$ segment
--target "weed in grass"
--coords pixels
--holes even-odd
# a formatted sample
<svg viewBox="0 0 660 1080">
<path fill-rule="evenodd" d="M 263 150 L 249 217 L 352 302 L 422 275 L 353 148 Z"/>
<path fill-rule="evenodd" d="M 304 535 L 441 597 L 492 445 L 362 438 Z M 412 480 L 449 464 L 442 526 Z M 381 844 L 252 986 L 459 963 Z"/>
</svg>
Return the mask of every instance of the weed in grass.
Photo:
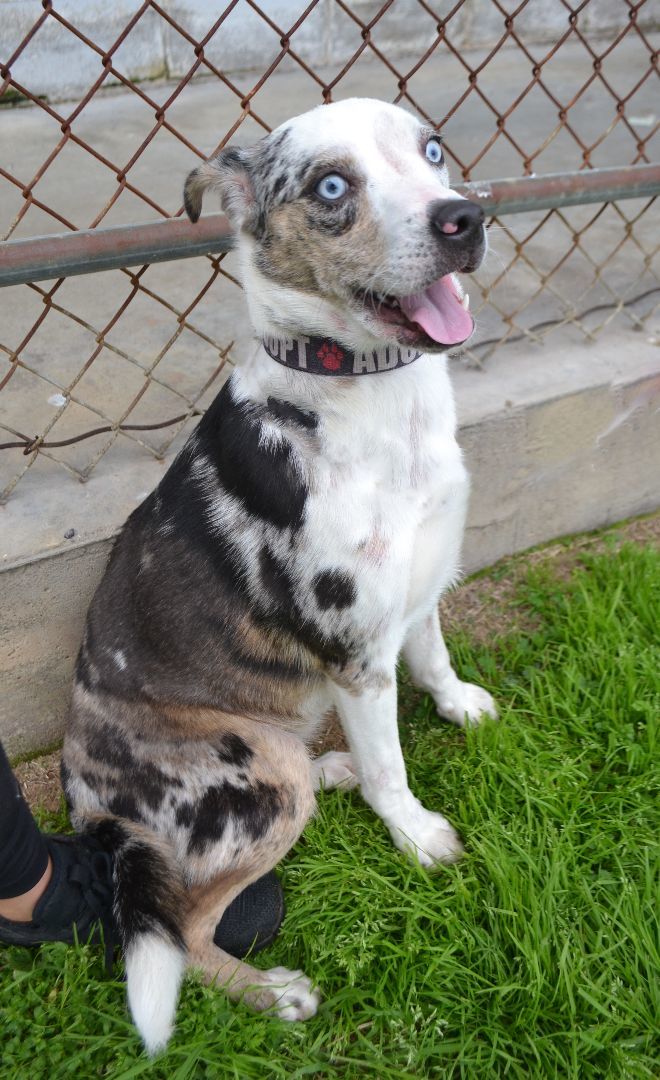
<svg viewBox="0 0 660 1080">
<path fill-rule="evenodd" d="M 482 682 L 498 697 L 502 721 L 464 734 L 436 720 L 430 699 L 401 679 L 401 727 L 412 787 L 427 805 L 447 813 L 465 835 L 468 853 L 464 862 L 431 875 L 406 861 L 392 848 L 385 830 L 355 793 L 330 792 L 319 798 L 319 812 L 282 869 L 289 912 L 279 939 L 256 963 L 301 967 L 320 981 L 325 997 L 318 1016 L 301 1026 L 255 1016 L 191 979 L 184 985 L 175 1037 L 163 1058 L 149 1063 L 126 1015 L 122 982 L 103 976 L 100 950 L 52 945 L 34 954 L 8 948 L 1 955 L 2 1080 L 77 1077 L 263 1080 L 267 1078 L 334 1078 L 510 1080 L 637 1080 L 658 1076 L 657 1020 L 660 1015 L 657 928 L 657 721 L 660 710 L 660 559 L 654 550 L 625 546 L 615 553 L 586 554 L 570 580 L 559 580 L 537 554 L 527 576 L 521 575 L 514 600 L 534 613 L 533 631 L 496 637 L 485 647 L 459 633 L 450 644 L 462 677 Z"/>
</svg>

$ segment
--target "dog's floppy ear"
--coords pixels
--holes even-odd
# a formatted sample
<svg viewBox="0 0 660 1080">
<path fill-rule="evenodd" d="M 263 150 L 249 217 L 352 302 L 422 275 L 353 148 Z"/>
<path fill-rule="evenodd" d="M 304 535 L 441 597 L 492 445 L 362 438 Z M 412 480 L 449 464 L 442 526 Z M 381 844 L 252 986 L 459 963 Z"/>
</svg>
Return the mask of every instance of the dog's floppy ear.
<svg viewBox="0 0 660 1080">
<path fill-rule="evenodd" d="M 256 217 L 256 200 L 249 168 L 249 151 L 242 148 L 229 146 L 213 158 L 199 166 L 188 175 L 184 187 L 184 206 L 191 221 L 196 222 L 200 216 L 204 192 L 209 188 L 220 191 L 222 208 L 235 228 L 248 227 Z"/>
</svg>

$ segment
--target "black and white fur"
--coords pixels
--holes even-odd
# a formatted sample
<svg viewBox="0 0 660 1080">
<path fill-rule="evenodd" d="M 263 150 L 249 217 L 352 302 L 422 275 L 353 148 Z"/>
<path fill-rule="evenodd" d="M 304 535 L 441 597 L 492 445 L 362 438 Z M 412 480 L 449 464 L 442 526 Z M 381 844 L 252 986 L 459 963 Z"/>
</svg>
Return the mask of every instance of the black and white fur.
<svg viewBox="0 0 660 1080">
<path fill-rule="evenodd" d="M 180 980 L 187 965 L 259 1009 L 270 1009 L 284 1019 L 304 1019 L 316 1011 L 319 993 L 301 972 L 257 970 L 223 953 L 212 941 L 216 924 L 232 898 L 283 858 L 306 825 L 319 786 L 355 786 L 386 824 L 396 845 L 428 866 L 460 857 L 462 843 L 442 814 L 424 807 L 410 792 L 397 732 L 396 661 L 403 653 L 414 681 L 433 695 L 440 714 L 461 726 L 497 712 L 488 692 L 459 680 L 451 666 L 438 621 L 438 597 L 456 577 L 469 485 L 455 436 L 455 412 L 443 348 L 383 305 L 383 299 L 422 289 L 441 275 L 477 267 L 486 243 L 481 225 L 454 244 L 433 226 L 433 207 L 454 198 L 443 162 L 429 162 L 424 148 L 434 135 L 403 110 L 371 100 L 353 100 L 319 108 L 287 123 L 249 150 L 229 150 L 191 174 L 186 189 L 187 211 L 196 219 L 205 187 L 216 186 L 237 232 L 246 295 L 256 336 L 323 335 L 356 350 L 397 343 L 424 349 L 426 354 L 404 369 L 358 378 L 326 378 L 289 370 L 272 361 L 259 343 L 231 377 L 160 484 L 127 521 L 91 607 L 78 663 L 62 768 L 76 826 L 93 832 L 115 856 L 116 913 L 126 954 L 129 1005 L 149 1052 L 165 1046 L 172 1029 Z M 310 761 L 306 746 L 333 712 L 339 713 L 350 750 Z M 339 172 L 350 185 L 341 206 L 330 206 L 317 196 L 319 177 Z"/>
</svg>

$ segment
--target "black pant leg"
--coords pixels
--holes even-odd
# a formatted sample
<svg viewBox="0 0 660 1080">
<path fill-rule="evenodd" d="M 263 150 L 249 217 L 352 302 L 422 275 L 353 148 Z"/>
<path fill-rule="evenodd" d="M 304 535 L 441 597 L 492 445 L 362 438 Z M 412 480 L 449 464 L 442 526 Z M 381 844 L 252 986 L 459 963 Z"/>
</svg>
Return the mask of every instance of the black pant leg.
<svg viewBox="0 0 660 1080">
<path fill-rule="evenodd" d="M 23 797 L 4 750 L 0 742 L 0 899 L 6 899 L 22 895 L 36 885 L 45 872 L 48 862 L 48 850 L 44 839 Z"/>
</svg>

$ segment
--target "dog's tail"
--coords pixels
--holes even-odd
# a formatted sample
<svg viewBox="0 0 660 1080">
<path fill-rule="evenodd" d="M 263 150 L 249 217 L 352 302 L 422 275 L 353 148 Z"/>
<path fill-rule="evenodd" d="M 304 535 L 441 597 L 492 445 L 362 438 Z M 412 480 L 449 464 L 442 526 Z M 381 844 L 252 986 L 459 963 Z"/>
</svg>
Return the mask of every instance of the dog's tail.
<svg viewBox="0 0 660 1080">
<path fill-rule="evenodd" d="M 165 1047 L 172 1033 L 180 986 L 185 966 L 186 952 L 182 930 L 185 901 L 180 875 L 165 843 L 147 829 L 125 819 L 103 818 L 90 825 L 87 830 L 113 858 L 113 912 L 125 958 L 128 1003 L 132 1017 L 149 1054 L 153 1055 Z"/>
</svg>

